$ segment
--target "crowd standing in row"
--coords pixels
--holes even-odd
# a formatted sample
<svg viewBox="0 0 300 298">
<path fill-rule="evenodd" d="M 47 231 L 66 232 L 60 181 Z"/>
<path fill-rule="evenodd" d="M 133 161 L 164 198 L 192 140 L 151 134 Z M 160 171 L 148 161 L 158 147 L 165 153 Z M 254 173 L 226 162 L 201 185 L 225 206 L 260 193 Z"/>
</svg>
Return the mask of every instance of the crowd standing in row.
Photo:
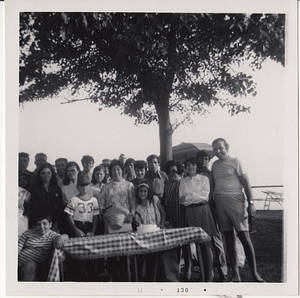
<svg viewBox="0 0 300 298">
<path fill-rule="evenodd" d="M 199 263 L 200 273 L 199 281 L 205 282 L 220 281 L 241 282 L 238 267 L 236 245 L 236 234 L 241 241 L 255 282 L 265 282 L 257 273 L 255 255 L 249 233 L 247 215 L 253 216 L 255 212 L 250 183 L 238 159 L 228 156 L 229 146 L 224 139 L 219 138 L 213 141 L 212 145 L 214 153 L 218 160 L 213 163 L 211 172 L 207 167 L 211 156 L 204 150 L 199 151 L 196 156 L 187 158 L 184 165 L 179 161 L 171 160 L 166 163 L 165 172 L 160 170 L 160 158 L 155 155 L 148 156 L 147 161 L 127 158 L 122 153 L 118 159 L 111 160 L 103 159 L 101 164 L 94 167 L 95 162 L 92 156 L 83 156 L 81 160 L 82 171 L 76 161 L 69 161 L 65 158 L 58 158 L 55 162 L 55 167 L 48 163 L 46 153 L 37 153 L 35 159 L 36 169 L 32 172 L 28 171 L 29 155 L 23 152 L 19 153 L 19 262 L 19 280 L 40 280 L 49 267 L 49 258 L 54 247 L 61 248 L 68 237 L 81 237 L 120 232 L 133 232 L 138 225 L 155 224 L 161 228 L 201 227 L 211 238 L 210 242 L 196 243 L 196 257 Z M 193 281 L 193 263 L 190 245 L 185 245 L 180 248 L 137 256 L 139 281 Z M 109 273 L 112 281 L 124 281 L 126 264 L 124 257 L 82 262 L 84 261 L 66 260 L 66 273 L 77 272 L 76 276 L 69 276 L 70 280 L 82 280 L 85 275 Z M 228 279 L 225 251 L 222 240 L 225 239 L 228 255 L 232 270 L 232 276 Z M 219 277 L 213 277 L 213 258 L 215 254 Z M 184 271 L 180 272 L 181 255 L 184 261 Z M 122 223 L 118 222 L 120 214 L 123 218 Z"/>
</svg>

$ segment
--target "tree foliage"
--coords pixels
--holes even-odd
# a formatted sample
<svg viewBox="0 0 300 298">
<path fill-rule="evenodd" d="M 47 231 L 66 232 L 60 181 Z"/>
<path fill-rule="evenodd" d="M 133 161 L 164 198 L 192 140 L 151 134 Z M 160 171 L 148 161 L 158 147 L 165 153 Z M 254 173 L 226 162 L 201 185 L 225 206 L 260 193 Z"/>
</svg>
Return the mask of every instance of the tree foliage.
<svg viewBox="0 0 300 298">
<path fill-rule="evenodd" d="M 237 65 L 249 61 L 250 68 L 259 69 L 264 61 L 269 58 L 284 65 L 284 44 L 285 16 L 272 14 L 197 14 L 165 13 L 21 13 L 20 18 L 20 102 L 46 98 L 55 95 L 68 86 L 74 94 L 84 88 L 88 93 L 90 100 L 106 107 L 120 107 L 125 114 L 136 118 L 136 123 L 148 124 L 154 121 L 159 122 L 161 144 L 172 136 L 172 132 L 179 124 L 190 119 L 190 115 L 196 113 L 205 113 L 210 105 L 218 104 L 227 108 L 232 115 L 250 109 L 239 104 L 234 98 L 256 94 L 255 87 L 252 77 L 237 70 Z M 169 114 L 174 112 L 180 112 L 184 117 L 182 122 L 171 124 Z M 169 153 L 161 152 L 166 159 L 170 157 Z M 171 151 L 169 143 L 167 151 Z"/>
</svg>

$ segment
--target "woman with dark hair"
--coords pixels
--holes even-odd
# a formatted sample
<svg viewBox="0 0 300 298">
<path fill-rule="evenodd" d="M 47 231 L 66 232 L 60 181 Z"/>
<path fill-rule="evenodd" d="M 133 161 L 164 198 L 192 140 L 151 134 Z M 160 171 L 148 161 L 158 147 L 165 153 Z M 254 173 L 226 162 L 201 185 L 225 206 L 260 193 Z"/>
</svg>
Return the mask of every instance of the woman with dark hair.
<svg viewBox="0 0 300 298">
<path fill-rule="evenodd" d="M 100 191 L 101 188 L 103 184 L 107 182 L 106 180 L 105 171 L 106 170 L 104 165 L 101 164 L 101 165 L 96 166 L 93 171 L 92 176 L 91 182 L 92 184 L 92 188 Z"/>
<path fill-rule="evenodd" d="M 132 231 L 132 223 L 136 205 L 135 196 L 135 190 L 134 185 L 123 178 L 124 172 L 124 164 L 119 160 L 114 159 L 109 166 L 109 171 L 112 178 L 109 182 L 103 185 L 100 191 L 99 206 L 101 214 L 105 220 L 105 234 L 110 233 L 127 232 Z M 107 268 L 112 276 L 113 281 L 125 281 L 126 267 L 126 258 L 122 257 L 121 256 L 119 264 L 115 258 L 108 259 Z M 112 223 L 115 217 L 119 218 L 122 215 L 122 221 L 116 229 Z"/>
<path fill-rule="evenodd" d="M 186 225 L 189 227 L 200 227 L 211 237 L 219 235 L 216 230 L 213 218 L 208 203 L 210 188 L 209 179 L 205 176 L 197 173 L 199 165 L 198 163 L 198 159 L 194 157 L 190 157 L 185 162 L 185 167 L 188 175 L 182 179 L 179 188 L 179 202 L 185 206 L 186 212 Z M 201 272 L 201 281 L 211 282 L 213 279 L 213 256 L 211 244 L 211 241 L 207 242 L 201 243 L 196 243 L 196 250 Z"/>
<path fill-rule="evenodd" d="M 134 166 L 135 160 L 132 158 L 128 158 L 125 162 L 125 175 L 124 177 L 126 181 L 130 181 L 130 182 L 134 179 L 136 178 Z"/>
<path fill-rule="evenodd" d="M 165 186 L 163 199 L 163 203 L 166 213 L 166 220 L 172 228 L 181 228 L 185 227 L 185 207 L 179 203 L 179 188 L 182 175 L 184 171 L 184 167 L 180 161 L 171 160 L 166 163 L 165 168 L 166 173 L 168 176 L 168 181 Z M 184 281 L 190 281 L 192 278 L 192 262 L 190 248 L 189 244 L 182 247 L 185 266 L 184 267 L 184 271 L 182 279 Z M 173 274 L 179 275 L 179 271 L 178 271 L 180 259 L 180 248 L 176 250 L 176 254 L 173 254 L 173 258 L 169 261 L 168 267 L 171 268 L 173 267 Z M 172 264 L 173 266 L 169 265 Z"/>
<path fill-rule="evenodd" d="M 32 227 L 35 220 L 36 215 L 42 212 L 47 212 L 51 214 L 53 221 L 52 230 L 58 231 L 62 218 L 63 210 L 63 206 L 62 193 L 56 181 L 55 171 L 52 165 L 48 163 L 42 163 L 39 167 L 37 171 L 36 178 L 36 183 L 30 188 L 31 198 L 30 207 L 29 226 Z"/>
<path fill-rule="evenodd" d="M 124 164 L 120 160 L 114 159 L 109 166 L 109 171 L 112 178 L 111 181 L 103 185 L 100 191 L 100 195 L 99 202 L 100 211 L 105 212 L 105 209 L 112 206 L 123 210 L 129 213 L 124 223 L 131 223 L 134 215 L 136 205 L 135 194 L 135 189 L 132 183 L 127 181 L 123 178 L 124 172 Z"/>
</svg>

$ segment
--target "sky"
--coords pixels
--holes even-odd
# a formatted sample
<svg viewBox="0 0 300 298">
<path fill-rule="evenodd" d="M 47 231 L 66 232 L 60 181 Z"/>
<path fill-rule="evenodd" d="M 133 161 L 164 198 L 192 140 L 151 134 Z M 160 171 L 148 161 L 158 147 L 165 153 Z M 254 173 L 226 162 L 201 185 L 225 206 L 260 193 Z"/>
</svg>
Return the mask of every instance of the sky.
<svg viewBox="0 0 300 298">
<path fill-rule="evenodd" d="M 98 104 L 82 101 L 69 104 L 61 104 L 66 101 L 65 94 L 57 98 L 26 103 L 19 108 L 19 151 L 28 152 L 31 158 L 29 169 L 34 170 L 34 157 L 36 153 L 43 152 L 47 154 L 49 162 L 53 163 L 57 157 L 65 157 L 80 163 L 81 157 L 88 154 L 93 156 L 97 165 L 104 158 L 117 158 L 122 153 L 135 159 L 144 159 L 151 154 L 159 154 L 159 137 L 158 124 L 134 126 L 134 118 L 124 115 L 120 115 L 120 110 L 113 108 L 98 111 Z M 183 142 L 201 142 L 210 144 L 217 137 L 224 137 L 230 145 L 229 154 L 240 159 L 249 176 L 252 185 L 274 185 L 283 184 L 284 119 L 282 112 L 284 105 L 284 88 L 282 83 L 285 75 L 285 68 L 275 62 L 266 62 L 261 70 L 253 72 L 247 69 L 257 83 L 257 97 L 237 98 L 240 103 L 251 107 L 251 112 L 230 116 L 226 109 L 217 106 L 210 108 L 210 113 L 205 116 L 193 116 L 194 124 L 183 125 L 173 132 L 173 147 Z"/>
</svg>

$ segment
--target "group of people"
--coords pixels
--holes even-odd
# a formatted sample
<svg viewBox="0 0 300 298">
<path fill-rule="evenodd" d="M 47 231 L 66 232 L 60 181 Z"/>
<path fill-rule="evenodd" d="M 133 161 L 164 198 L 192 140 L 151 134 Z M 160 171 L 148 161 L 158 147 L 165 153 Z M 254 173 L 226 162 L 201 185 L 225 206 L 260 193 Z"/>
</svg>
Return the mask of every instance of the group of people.
<svg viewBox="0 0 300 298">
<path fill-rule="evenodd" d="M 101 164 L 94 167 L 95 162 L 92 156 L 84 155 L 81 160 L 82 171 L 76 161 L 69 161 L 65 158 L 58 158 L 53 166 L 47 162 L 47 155 L 39 152 L 35 157 L 35 172 L 28 171 L 29 155 L 23 152 L 19 153 L 19 257 L 18 266 L 19 280 L 27 281 L 40 280 L 42 271 L 47 271 L 51 254 L 54 247 L 61 248 L 68 237 L 83 237 L 113 233 L 132 232 L 142 225 L 155 225 L 161 228 L 201 227 L 210 237 L 211 241 L 195 244 L 200 273 L 199 281 L 205 282 L 220 281 L 228 281 L 237 282 L 241 281 L 237 262 L 236 237 L 241 240 L 254 282 L 265 282 L 257 273 L 255 255 L 249 232 L 247 217 L 255 214 L 250 183 L 238 159 L 228 156 L 229 147 L 225 139 L 218 138 L 212 144 L 214 155 L 219 159 L 212 164 L 212 172 L 208 168 L 211 156 L 204 150 L 199 151 L 195 157 L 188 157 L 183 165 L 180 161 L 170 160 L 164 166 L 164 172 L 160 167 L 160 158 L 156 155 L 149 155 L 146 160 L 136 160 L 128 158 L 122 153 L 118 159 L 104 159 Z M 171 281 L 175 282 L 196 280 L 193 270 L 193 261 L 190 244 L 178 248 L 137 256 L 137 262 L 139 281 Z M 70 266 L 69 272 L 79 272 L 78 281 L 83 277 L 80 273 L 90 275 L 92 270 L 109 272 L 112 281 L 124 281 L 124 257 L 107 259 L 101 262 L 97 260 L 85 262 L 70 260 L 66 264 Z M 215 256 L 219 275 L 214 277 L 213 270 L 214 255 Z M 226 259 L 230 262 L 232 274 L 229 279 Z M 180 272 L 180 260 L 184 259 L 184 271 Z M 226 257 L 223 243 L 226 243 L 228 256 Z"/>
</svg>

